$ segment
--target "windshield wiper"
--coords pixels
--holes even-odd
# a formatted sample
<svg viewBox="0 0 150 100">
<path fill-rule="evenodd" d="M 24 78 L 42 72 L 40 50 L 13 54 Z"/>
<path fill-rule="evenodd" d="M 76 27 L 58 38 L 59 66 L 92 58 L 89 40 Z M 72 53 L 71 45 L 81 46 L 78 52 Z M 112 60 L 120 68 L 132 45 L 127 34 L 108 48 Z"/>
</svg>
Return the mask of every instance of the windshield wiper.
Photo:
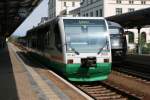
<svg viewBox="0 0 150 100">
<path fill-rule="evenodd" d="M 75 54 L 79 55 L 79 52 L 74 49 L 74 48 L 70 46 L 72 50 L 72 52 L 73 50 Z"/>
<path fill-rule="evenodd" d="M 74 48 L 70 45 L 69 45 L 72 51 L 74 51 L 75 54 L 79 55 L 80 53 Z M 66 43 L 69 44 L 71 43 Z"/>
<path fill-rule="evenodd" d="M 100 48 L 97 54 L 100 54 L 104 48 L 108 43 L 107 39 L 106 38 L 106 43 L 104 44 L 102 48 Z"/>
</svg>

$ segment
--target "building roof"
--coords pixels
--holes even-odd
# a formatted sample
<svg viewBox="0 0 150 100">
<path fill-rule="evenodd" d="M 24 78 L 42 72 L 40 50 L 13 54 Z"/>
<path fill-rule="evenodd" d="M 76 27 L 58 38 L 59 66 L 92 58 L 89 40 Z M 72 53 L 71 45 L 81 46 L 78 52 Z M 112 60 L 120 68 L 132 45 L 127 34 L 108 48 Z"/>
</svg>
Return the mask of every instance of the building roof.
<svg viewBox="0 0 150 100">
<path fill-rule="evenodd" d="M 80 7 L 74 9 L 68 12 L 72 13 L 79 13 L 80 11 Z"/>
<path fill-rule="evenodd" d="M 143 9 L 132 12 L 126 13 L 119 15 L 112 16 L 105 18 L 108 20 L 116 22 L 120 24 L 125 28 L 129 28 L 142 27 L 149 25 L 150 25 L 150 8 L 145 8 L 147 9 Z"/>
</svg>

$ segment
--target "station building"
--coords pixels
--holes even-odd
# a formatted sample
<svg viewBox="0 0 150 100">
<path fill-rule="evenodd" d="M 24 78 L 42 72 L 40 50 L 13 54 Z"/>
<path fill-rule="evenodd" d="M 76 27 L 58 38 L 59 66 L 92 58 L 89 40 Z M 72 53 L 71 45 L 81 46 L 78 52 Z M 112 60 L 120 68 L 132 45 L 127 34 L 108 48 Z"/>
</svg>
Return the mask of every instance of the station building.
<svg viewBox="0 0 150 100">
<path fill-rule="evenodd" d="M 37 24 L 40 25 L 44 23 L 47 22 L 48 18 L 49 17 L 41 17 L 41 21 Z"/>
<path fill-rule="evenodd" d="M 81 16 L 80 15 L 80 7 L 77 8 L 70 11 L 69 10 L 69 14 L 70 14 L 75 17 Z"/>
<path fill-rule="evenodd" d="M 79 7 L 80 7 L 80 0 L 49 0 L 48 5 L 48 15 L 49 19 L 53 18 L 60 15 L 61 16 L 65 15 L 69 15 L 69 11 L 70 11 Z"/>
<path fill-rule="evenodd" d="M 146 8 L 150 7 L 150 0 L 81 0 L 80 15 L 83 16 L 99 17 L 104 16 L 102 17 L 107 17 L 116 15 L 129 12 L 133 12 L 133 11 Z M 137 44 L 138 42 L 138 30 L 136 29 L 126 29 L 126 30 L 128 33 L 127 37 L 128 39 L 128 43 L 131 44 Z M 145 40 L 145 42 L 150 43 L 150 28 L 142 28 L 141 31 L 141 35 Z"/>
</svg>

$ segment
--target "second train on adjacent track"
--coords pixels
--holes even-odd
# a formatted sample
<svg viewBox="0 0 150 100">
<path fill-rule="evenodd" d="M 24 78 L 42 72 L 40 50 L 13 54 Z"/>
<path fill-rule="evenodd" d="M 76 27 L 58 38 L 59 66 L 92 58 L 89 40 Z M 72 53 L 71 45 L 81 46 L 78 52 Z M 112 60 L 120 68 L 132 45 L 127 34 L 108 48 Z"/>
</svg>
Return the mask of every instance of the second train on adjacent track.
<svg viewBox="0 0 150 100">
<path fill-rule="evenodd" d="M 107 21 L 109 26 L 110 36 L 111 43 L 112 57 L 112 62 L 115 63 L 122 63 L 126 57 L 127 49 L 127 42 L 125 33 L 123 27 L 119 24 L 111 21 Z"/>
<path fill-rule="evenodd" d="M 71 81 L 97 81 L 106 80 L 111 71 L 111 65 L 112 61 L 111 56 L 111 51 L 110 38 L 108 26 L 107 22 L 104 18 L 98 17 L 57 17 L 43 24 L 32 29 L 27 32 L 26 40 L 28 41 L 28 48 L 29 52 L 35 53 L 49 60 L 45 60 L 47 65 L 54 68 L 65 76 Z"/>
</svg>

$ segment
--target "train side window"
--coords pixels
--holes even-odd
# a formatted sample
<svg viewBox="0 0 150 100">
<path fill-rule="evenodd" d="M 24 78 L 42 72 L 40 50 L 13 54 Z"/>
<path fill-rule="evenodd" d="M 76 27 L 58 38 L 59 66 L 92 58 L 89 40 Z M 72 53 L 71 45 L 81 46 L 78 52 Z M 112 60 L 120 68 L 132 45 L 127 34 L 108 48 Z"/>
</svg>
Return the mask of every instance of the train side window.
<svg viewBox="0 0 150 100">
<path fill-rule="evenodd" d="M 54 40 L 55 36 L 54 38 L 54 32 L 51 24 L 50 29 L 50 41 L 49 39 L 50 43 L 50 48 L 53 48 L 54 44 Z"/>
<path fill-rule="evenodd" d="M 62 47 L 61 40 L 61 36 L 59 27 L 58 23 L 57 23 L 54 28 L 55 38 L 55 45 L 58 50 L 58 51 L 62 52 Z"/>
</svg>

